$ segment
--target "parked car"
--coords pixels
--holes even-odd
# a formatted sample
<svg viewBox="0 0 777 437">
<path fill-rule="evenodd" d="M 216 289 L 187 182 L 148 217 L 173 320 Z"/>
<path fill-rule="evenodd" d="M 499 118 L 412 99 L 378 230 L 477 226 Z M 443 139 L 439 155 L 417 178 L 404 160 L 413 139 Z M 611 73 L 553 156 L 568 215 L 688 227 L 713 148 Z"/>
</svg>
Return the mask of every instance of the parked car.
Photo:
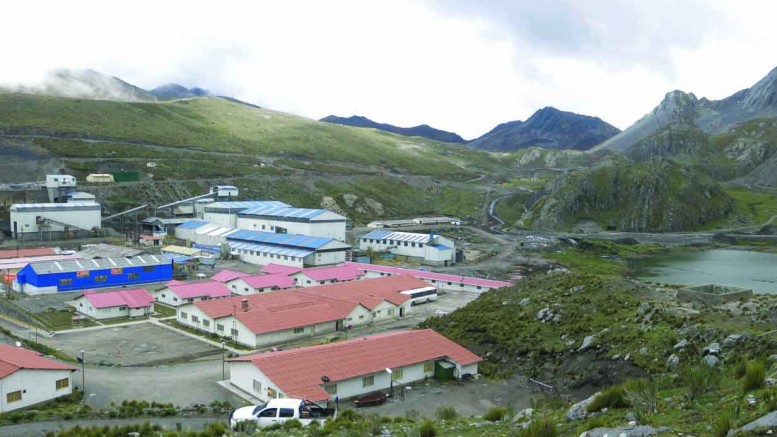
<svg viewBox="0 0 777 437">
<path fill-rule="evenodd" d="M 267 403 L 239 408 L 230 414 L 230 427 L 235 428 L 242 422 L 254 422 L 257 428 L 263 428 L 295 419 L 300 421 L 305 427 L 314 421 L 321 423 L 337 417 L 337 409 L 325 407 L 307 400 L 286 398 L 284 399 L 272 399 Z"/>
</svg>

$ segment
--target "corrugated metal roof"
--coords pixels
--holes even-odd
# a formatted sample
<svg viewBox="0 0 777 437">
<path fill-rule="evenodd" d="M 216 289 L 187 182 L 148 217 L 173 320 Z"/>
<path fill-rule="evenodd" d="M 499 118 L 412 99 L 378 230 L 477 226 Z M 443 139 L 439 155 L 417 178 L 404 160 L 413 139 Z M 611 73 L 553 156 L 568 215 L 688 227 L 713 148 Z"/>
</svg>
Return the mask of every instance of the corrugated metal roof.
<svg viewBox="0 0 777 437">
<path fill-rule="evenodd" d="M 437 244 L 435 245 L 429 245 L 433 248 L 440 250 L 448 250 L 453 249 L 449 246 L 448 246 L 441 244 Z"/>
<path fill-rule="evenodd" d="M 457 275 L 410 269 L 372 264 L 362 263 L 347 262 L 340 265 L 352 265 L 364 271 L 369 271 L 386 273 L 392 275 L 409 275 L 420 279 L 456 283 L 462 283 L 469 285 L 481 286 L 491 288 L 499 288 L 513 286 L 511 282 L 469 277 Z"/>
<path fill-rule="evenodd" d="M 154 255 L 142 255 L 142 256 L 114 258 L 94 259 L 80 259 L 31 263 L 29 266 L 38 274 L 54 273 L 73 272 L 85 270 L 92 270 L 118 268 L 126 267 L 150 265 L 163 265 L 171 263 L 168 259 Z"/>
<path fill-rule="evenodd" d="M 323 401 L 329 399 L 331 395 L 324 390 L 321 380 L 322 375 L 328 376 L 333 383 L 384 372 L 386 368 L 400 368 L 432 360 L 447 359 L 463 365 L 467 365 L 480 362 L 481 358 L 460 345 L 430 329 L 417 330 L 394 332 L 315 346 L 304 347 L 282 351 L 261 353 L 230 359 L 234 362 L 251 362 L 264 374 L 288 397 L 308 399 L 314 401 Z"/>
<path fill-rule="evenodd" d="M 310 219 L 325 213 L 329 210 L 321 209 L 295 208 L 291 207 L 285 207 L 269 205 L 259 207 L 256 207 L 244 210 L 238 213 L 238 215 L 265 216 L 284 218 L 295 218 Z"/>
<path fill-rule="evenodd" d="M 209 222 L 205 221 L 191 220 L 193 221 L 188 221 L 177 226 L 178 229 L 197 229 L 205 225 L 209 224 Z"/>
<path fill-rule="evenodd" d="M 317 249 L 335 240 L 331 238 L 319 237 L 314 237 L 303 235 L 293 235 L 247 230 L 239 230 L 228 235 L 227 240 L 242 240 L 273 245 L 278 245 L 302 248 Z"/>
<path fill-rule="evenodd" d="M 139 288 L 137 289 L 131 289 L 106 292 L 98 292 L 91 290 L 85 292 L 79 297 L 84 297 L 96 308 L 107 308 L 119 306 L 127 306 L 130 308 L 136 308 L 149 307 L 156 299 L 145 289 Z"/>
<path fill-rule="evenodd" d="M 429 234 L 412 233 L 381 230 L 376 230 L 364 235 L 360 238 L 384 240 L 414 242 L 423 243 L 428 242 L 430 238 Z"/>
<path fill-rule="evenodd" d="M 223 202 L 215 202 L 208 204 L 205 208 L 205 212 L 209 212 L 220 209 L 229 209 L 237 211 L 246 209 L 267 206 L 284 207 L 288 207 L 291 205 L 278 201 L 225 201 Z"/>
<path fill-rule="evenodd" d="M 100 209 L 100 204 L 96 202 L 83 201 L 85 202 L 52 203 L 41 203 L 19 204 L 13 204 L 11 207 L 11 211 L 33 210 L 50 210 L 73 209 Z"/>
<path fill-rule="evenodd" d="M 311 254 L 315 253 L 313 250 L 297 249 L 290 248 L 258 243 L 230 241 L 229 244 L 231 250 L 247 250 L 265 253 L 270 253 L 283 256 L 292 256 L 294 257 L 303 258 Z"/>
</svg>

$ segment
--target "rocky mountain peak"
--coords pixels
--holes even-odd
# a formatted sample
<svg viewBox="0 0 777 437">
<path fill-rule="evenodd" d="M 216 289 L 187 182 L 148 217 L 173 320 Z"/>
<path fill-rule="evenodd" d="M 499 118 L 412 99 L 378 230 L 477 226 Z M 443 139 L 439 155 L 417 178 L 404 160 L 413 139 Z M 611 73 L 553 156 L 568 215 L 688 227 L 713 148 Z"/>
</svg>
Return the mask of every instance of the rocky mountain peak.
<svg viewBox="0 0 777 437">
<path fill-rule="evenodd" d="M 748 110 L 760 110 L 777 107 L 777 68 L 775 68 L 765 77 L 758 82 L 746 92 L 742 101 L 742 105 Z"/>
</svg>

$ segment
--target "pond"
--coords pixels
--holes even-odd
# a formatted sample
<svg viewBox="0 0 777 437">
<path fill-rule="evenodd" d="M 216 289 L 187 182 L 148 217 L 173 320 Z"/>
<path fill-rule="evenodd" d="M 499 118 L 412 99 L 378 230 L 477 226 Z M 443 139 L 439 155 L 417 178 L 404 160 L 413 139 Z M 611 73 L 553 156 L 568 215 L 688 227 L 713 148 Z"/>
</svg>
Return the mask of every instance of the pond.
<svg viewBox="0 0 777 437">
<path fill-rule="evenodd" d="M 695 252 L 682 252 L 668 253 L 630 261 L 630 266 L 634 272 L 634 276 L 641 280 L 662 283 L 688 285 L 714 284 L 752 289 L 755 293 L 777 293 L 777 254 L 740 250 L 717 249 Z"/>
</svg>

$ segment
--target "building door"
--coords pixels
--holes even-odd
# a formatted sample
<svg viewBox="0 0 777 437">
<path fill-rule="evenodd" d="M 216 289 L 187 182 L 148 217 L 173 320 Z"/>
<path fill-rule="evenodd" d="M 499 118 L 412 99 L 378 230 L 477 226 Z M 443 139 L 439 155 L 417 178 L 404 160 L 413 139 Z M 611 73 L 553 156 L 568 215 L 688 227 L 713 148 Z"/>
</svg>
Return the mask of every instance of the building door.
<svg viewBox="0 0 777 437">
<path fill-rule="evenodd" d="M 400 307 L 399 310 L 399 316 L 400 318 L 405 316 L 405 309 L 404 307 Z"/>
<path fill-rule="evenodd" d="M 335 327 L 336 331 L 342 331 L 344 328 L 344 321 L 342 320 L 338 320 L 336 321 L 336 325 Z"/>
</svg>

